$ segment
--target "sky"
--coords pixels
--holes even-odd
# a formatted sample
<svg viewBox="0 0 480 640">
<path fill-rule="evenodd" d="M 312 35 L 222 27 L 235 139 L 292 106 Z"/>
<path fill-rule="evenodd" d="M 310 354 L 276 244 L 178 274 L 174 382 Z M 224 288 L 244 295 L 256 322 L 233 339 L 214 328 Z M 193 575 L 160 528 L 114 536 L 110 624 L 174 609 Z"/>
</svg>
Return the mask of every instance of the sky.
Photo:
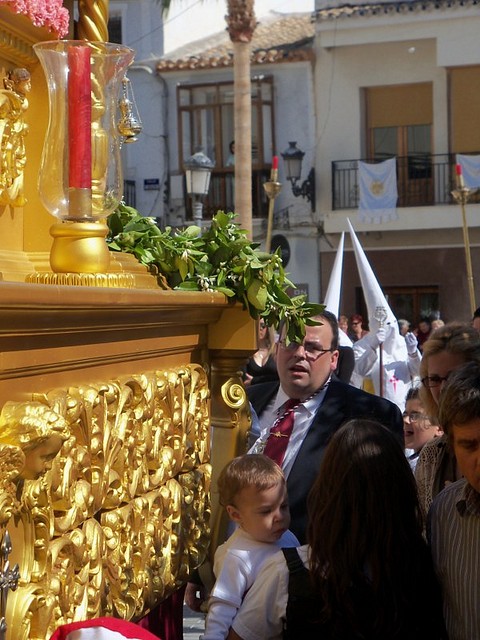
<svg viewBox="0 0 480 640">
<path fill-rule="evenodd" d="M 171 5 L 171 9 L 164 22 L 165 45 L 165 54 L 188 43 L 225 29 L 226 25 L 224 17 L 227 11 L 227 5 L 226 0 L 174 0 Z M 276 11 L 284 13 L 301 12 L 313 12 L 315 7 L 315 0 L 255 0 L 255 13 L 257 18 L 271 11 Z"/>
</svg>

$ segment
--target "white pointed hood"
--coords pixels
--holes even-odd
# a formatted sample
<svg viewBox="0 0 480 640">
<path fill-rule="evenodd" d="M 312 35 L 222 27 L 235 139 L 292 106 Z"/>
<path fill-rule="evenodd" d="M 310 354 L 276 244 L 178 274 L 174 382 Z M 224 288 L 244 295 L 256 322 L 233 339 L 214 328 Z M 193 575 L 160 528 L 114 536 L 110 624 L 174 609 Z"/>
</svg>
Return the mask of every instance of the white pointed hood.
<svg viewBox="0 0 480 640">
<path fill-rule="evenodd" d="M 344 239 L 344 232 L 342 232 L 339 243 L 330 278 L 325 297 L 323 302 L 327 310 L 334 314 L 338 319 L 340 311 L 340 302 L 342 275 L 343 263 Z M 352 342 L 345 332 L 339 328 L 339 344 L 342 346 L 352 346 Z"/>
<path fill-rule="evenodd" d="M 384 295 L 372 269 L 362 248 L 349 219 L 347 218 L 353 248 L 367 308 L 370 331 L 376 331 L 380 325 L 379 321 L 376 317 L 379 308 L 384 308 L 386 315 L 384 326 L 389 325 L 395 329 L 395 333 L 399 333 L 397 320 L 390 307 Z"/>
</svg>

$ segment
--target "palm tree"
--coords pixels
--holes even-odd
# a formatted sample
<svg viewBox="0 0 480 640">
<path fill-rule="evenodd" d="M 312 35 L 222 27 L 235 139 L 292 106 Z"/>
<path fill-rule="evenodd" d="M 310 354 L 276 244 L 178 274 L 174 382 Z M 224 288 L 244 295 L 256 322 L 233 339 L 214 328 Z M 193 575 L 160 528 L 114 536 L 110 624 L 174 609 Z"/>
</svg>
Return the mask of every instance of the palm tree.
<svg viewBox="0 0 480 640">
<path fill-rule="evenodd" d="M 233 44 L 234 58 L 234 133 L 236 158 L 235 167 L 235 209 L 238 214 L 240 225 L 247 230 L 249 237 L 252 238 L 252 194 L 251 187 L 252 183 L 251 140 L 251 83 L 250 64 L 251 42 L 256 24 L 254 12 L 254 0 L 227 0 L 228 14 L 226 18 L 229 35 Z"/>
<path fill-rule="evenodd" d="M 238 214 L 240 226 L 247 231 L 249 238 L 252 238 L 252 197 L 251 186 L 252 182 L 251 143 L 251 87 L 250 64 L 251 41 L 256 24 L 254 12 L 254 0 L 227 0 L 227 7 L 228 13 L 226 18 L 228 31 L 233 44 L 234 58 L 234 132 L 236 161 L 235 166 L 235 210 Z M 164 14 L 168 11 L 172 0 L 160 0 Z"/>
</svg>

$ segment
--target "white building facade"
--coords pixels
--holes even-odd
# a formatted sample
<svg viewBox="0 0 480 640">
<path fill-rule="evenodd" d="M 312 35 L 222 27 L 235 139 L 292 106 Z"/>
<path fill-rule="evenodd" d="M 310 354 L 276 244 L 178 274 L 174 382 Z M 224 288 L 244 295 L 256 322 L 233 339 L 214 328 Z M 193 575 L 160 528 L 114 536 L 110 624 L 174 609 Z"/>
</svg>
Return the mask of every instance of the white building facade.
<svg viewBox="0 0 480 640">
<path fill-rule="evenodd" d="M 461 210 L 450 195 L 455 186 L 456 153 L 475 155 L 480 153 L 480 16 L 477 2 L 414 2 L 363 4 L 338 7 L 317 2 L 315 92 L 317 117 L 316 160 L 318 191 L 317 208 L 329 243 L 321 242 L 322 280 L 326 287 L 341 231 L 347 231 L 346 217 L 350 219 L 397 316 L 417 322 L 421 316 L 439 313 L 444 320 L 469 320 L 471 316 Z M 388 157 L 396 157 L 399 198 L 396 220 L 379 224 L 360 222 L 358 210 L 358 160 L 375 162 Z M 346 314 L 364 311 L 358 276 L 351 251 L 346 251 L 341 311 Z M 466 210 L 474 280 L 480 283 L 480 205 L 473 193 Z"/>
</svg>

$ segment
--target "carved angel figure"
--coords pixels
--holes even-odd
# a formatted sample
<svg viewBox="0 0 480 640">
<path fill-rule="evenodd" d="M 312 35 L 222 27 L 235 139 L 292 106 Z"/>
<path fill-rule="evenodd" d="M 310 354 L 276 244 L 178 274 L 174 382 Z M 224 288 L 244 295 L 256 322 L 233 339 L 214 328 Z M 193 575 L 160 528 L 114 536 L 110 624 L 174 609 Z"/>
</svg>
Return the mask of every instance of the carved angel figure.
<svg viewBox="0 0 480 640">
<path fill-rule="evenodd" d="M 25 121 L 25 113 L 28 107 L 27 93 L 31 90 L 31 80 L 29 70 L 22 68 L 14 68 L 3 80 L 5 89 L 0 91 L 0 205 L 22 206 L 27 202 L 24 193 L 24 169 L 26 162 L 25 137 L 28 132 L 28 126 Z"/>
</svg>

